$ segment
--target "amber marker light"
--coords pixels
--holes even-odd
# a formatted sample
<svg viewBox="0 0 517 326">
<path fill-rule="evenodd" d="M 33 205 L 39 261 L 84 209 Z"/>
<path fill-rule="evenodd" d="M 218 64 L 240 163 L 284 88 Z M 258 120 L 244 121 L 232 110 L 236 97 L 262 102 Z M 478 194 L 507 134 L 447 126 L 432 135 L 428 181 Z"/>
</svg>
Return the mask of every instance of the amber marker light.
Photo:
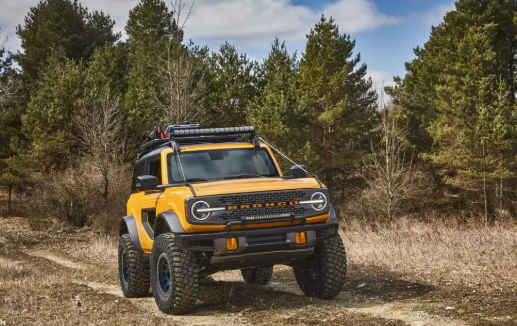
<svg viewBox="0 0 517 326">
<path fill-rule="evenodd" d="M 230 251 L 237 250 L 238 248 L 238 238 L 228 238 L 226 239 L 227 245 L 227 250 Z"/>
<path fill-rule="evenodd" d="M 296 232 L 296 244 L 300 245 L 301 244 L 305 244 L 306 242 L 306 232 Z"/>
</svg>

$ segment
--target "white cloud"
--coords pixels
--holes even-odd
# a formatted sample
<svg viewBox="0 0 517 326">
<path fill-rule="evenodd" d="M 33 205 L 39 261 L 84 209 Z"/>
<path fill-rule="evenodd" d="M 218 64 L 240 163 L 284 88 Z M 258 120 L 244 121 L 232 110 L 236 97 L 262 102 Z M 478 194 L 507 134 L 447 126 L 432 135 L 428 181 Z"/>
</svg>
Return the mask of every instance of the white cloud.
<svg viewBox="0 0 517 326">
<path fill-rule="evenodd" d="M 8 41 L 5 48 L 15 53 L 21 47 L 21 43 L 15 32 L 16 26 L 24 23 L 24 18 L 32 7 L 37 6 L 39 0 L 0 0 L 0 26 L 4 38 L 8 37 Z M 139 0 L 112 0 L 108 1 L 102 0 L 82 0 L 81 4 L 91 10 L 95 10 L 102 11 L 109 15 L 115 20 L 116 24 L 114 29 L 115 31 L 124 33 L 125 24 L 128 18 L 129 10 L 135 7 Z"/>
<path fill-rule="evenodd" d="M 2 40 L 9 39 L 5 45 L 7 50 L 15 52 L 20 46 L 20 42 L 15 34 L 15 27 L 19 24 L 23 23 L 24 14 L 28 11 L 29 7 L 27 3 L 23 4 L 24 1 L 16 1 L 0 0 L 0 27 L 2 30 Z"/>
<path fill-rule="evenodd" d="M 326 6 L 321 10 L 314 10 L 306 6 L 296 5 L 290 0 L 197 0 L 194 7 L 194 11 L 187 23 L 186 31 L 187 37 L 202 39 L 214 39 L 218 41 L 227 41 L 238 46 L 261 49 L 268 48 L 275 37 L 288 42 L 296 43 L 304 40 L 305 36 L 324 13 L 326 17 L 333 16 L 340 27 L 340 32 L 351 33 L 358 33 L 373 30 L 382 26 L 396 24 L 402 21 L 398 18 L 381 13 L 372 0 L 338 0 Z M 20 48 L 20 42 L 15 33 L 15 26 L 21 24 L 30 7 L 37 5 L 38 0 L 0 0 L 0 26 L 9 38 L 8 47 L 12 52 Z M 116 22 L 115 31 L 124 33 L 124 27 L 128 17 L 129 10 L 137 4 L 140 0 L 81 0 L 82 4 L 92 10 L 101 10 L 110 15 Z M 188 0 L 186 10 L 192 0 Z"/>
<path fill-rule="evenodd" d="M 393 75 L 390 72 L 382 70 L 368 70 L 366 76 L 367 78 L 370 77 L 372 78 L 373 86 L 373 88 L 379 90 L 386 86 L 394 85 L 393 79 Z"/>
<path fill-rule="evenodd" d="M 455 10 L 455 2 L 450 2 L 452 3 L 438 5 L 438 6 L 427 12 L 416 15 L 416 19 L 418 19 L 422 25 L 429 26 L 436 26 L 443 22 L 443 18 L 447 12 Z"/>
<path fill-rule="evenodd" d="M 398 24 L 402 22 L 401 18 L 386 15 L 379 11 L 375 4 L 371 1 L 363 0 L 340 0 L 325 7 L 323 13 L 328 16 L 332 15 L 342 32 L 351 33 L 357 33 L 367 31 L 371 31 L 383 26 Z"/>
<path fill-rule="evenodd" d="M 295 5 L 289 0 L 197 0 L 195 6 L 194 11 L 188 23 L 187 35 L 196 38 L 215 38 L 219 40 L 227 40 L 233 43 L 238 43 L 244 46 L 260 48 L 267 47 L 275 37 L 288 42 L 297 42 L 302 40 L 323 14 L 328 17 L 333 16 L 340 28 L 340 32 L 355 33 L 373 30 L 381 26 L 396 24 L 402 20 L 380 13 L 372 0 L 340 0 L 324 7 L 322 11 L 313 10 L 305 6 Z"/>
</svg>

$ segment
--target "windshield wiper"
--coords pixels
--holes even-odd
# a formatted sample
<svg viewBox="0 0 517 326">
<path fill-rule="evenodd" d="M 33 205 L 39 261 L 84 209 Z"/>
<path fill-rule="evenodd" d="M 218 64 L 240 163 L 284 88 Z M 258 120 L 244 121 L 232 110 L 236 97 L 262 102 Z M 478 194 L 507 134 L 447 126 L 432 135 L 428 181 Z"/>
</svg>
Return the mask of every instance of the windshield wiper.
<svg viewBox="0 0 517 326">
<path fill-rule="evenodd" d="M 236 175 L 224 177 L 224 179 L 231 179 L 248 178 L 263 178 L 268 176 L 269 175 L 264 175 L 249 173 L 246 173 L 242 174 Z"/>
<path fill-rule="evenodd" d="M 184 181 L 189 182 L 194 182 L 209 181 L 208 179 L 204 178 L 189 178 Z"/>
</svg>

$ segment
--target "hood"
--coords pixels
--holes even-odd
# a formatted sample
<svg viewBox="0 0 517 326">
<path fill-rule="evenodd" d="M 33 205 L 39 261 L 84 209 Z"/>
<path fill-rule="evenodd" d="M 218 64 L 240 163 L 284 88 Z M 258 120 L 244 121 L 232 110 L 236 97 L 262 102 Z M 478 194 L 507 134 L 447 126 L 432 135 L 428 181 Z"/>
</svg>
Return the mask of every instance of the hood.
<svg viewBox="0 0 517 326">
<path fill-rule="evenodd" d="M 273 178 L 252 178 L 232 180 L 217 181 L 215 182 L 191 184 L 195 190 L 197 196 L 208 196 L 225 194 L 240 193 L 275 191 L 298 189 L 309 189 L 320 188 L 319 184 L 315 178 L 284 179 L 277 177 Z"/>
</svg>

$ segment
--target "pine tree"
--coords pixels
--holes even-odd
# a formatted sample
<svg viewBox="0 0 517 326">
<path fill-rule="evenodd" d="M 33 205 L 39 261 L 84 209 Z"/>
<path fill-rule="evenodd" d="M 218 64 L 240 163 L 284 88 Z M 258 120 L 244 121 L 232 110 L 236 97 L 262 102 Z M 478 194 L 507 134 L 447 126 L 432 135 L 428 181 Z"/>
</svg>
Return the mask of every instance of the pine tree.
<svg viewBox="0 0 517 326">
<path fill-rule="evenodd" d="M 307 36 L 307 45 L 300 63 L 300 95 L 303 108 L 307 113 L 308 132 L 305 138 L 309 141 L 311 150 L 314 154 L 313 170 L 321 173 L 329 189 L 343 189 L 344 184 L 351 174 L 358 169 L 360 158 L 361 149 L 367 148 L 369 135 L 377 117 L 376 106 L 377 95 L 373 89 L 371 79 L 366 79 L 366 64 L 359 65 L 361 59 L 359 54 L 352 58 L 355 41 L 351 40 L 349 35 L 341 35 L 337 26 L 331 17 L 328 21 L 323 15 L 321 19 Z"/>
<path fill-rule="evenodd" d="M 85 75 L 82 63 L 77 64 L 73 60 L 64 58 L 64 52 L 56 52 L 50 56 L 47 67 L 42 71 L 41 80 L 36 94 L 31 100 L 27 109 L 27 113 L 23 115 L 23 129 L 30 143 L 28 150 L 20 155 L 26 157 L 31 169 L 38 171 L 46 171 L 50 169 L 66 167 L 66 158 L 77 149 L 75 134 L 76 123 L 80 116 L 81 110 L 81 101 L 83 96 Z"/>
<path fill-rule="evenodd" d="M 21 45 L 25 52 L 16 54 L 16 58 L 24 72 L 24 78 L 32 85 L 38 78 L 39 72 L 46 63 L 52 49 L 62 48 L 66 57 L 77 61 L 81 60 L 88 61 L 96 48 L 108 44 L 112 44 L 120 38 L 120 34 L 113 34 L 114 21 L 101 12 L 94 12 L 90 13 L 76 0 L 41 0 L 37 6 L 31 8 L 25 19 L 24 24 L 17 27 L 17 34 L 21 40 Z"/>
<path fill-rule="evenodd" d="M 484 200 L 482 209 L 486 218 L 492 220 L 497 202 L 503 210 L 503 198 L 509 194 L 503 185 L 513 178 L 516 146 L 512 141 L 516 136 L 513 130 L 515 110 L 516 69 L 515 56 L 517 52 L 515 33 L 517 20 L 513 18 L 517 10 L 517 2 L 506 0 L 479 1 L 475 0 L 461 0 L 456 3 L 456 10 L 446 14 L 443 23 L 432 29 L 430 38 L 423 48 L 415 48 L 416 59 L 406 64 L 407 74 L 403 80 L 397 79 L 397 86 L 388 89 L 396 104 L 401 106 L 413 131 L 409 138 L 420 152 L 422 157 L 431 159 L 443 177 L 444 184 L 466 198 L 472 198 L 471 203 L 481 196 Z"/>
<path fill-rule="evenodd" d="M 127 77 L 129 69 L 128 59 L 129 53 L 128 45 L 125 43 L 119 43 L 115 46 L 109 45 L 97 49 L 91 58 L 86 74 L 86 78 L 85 83 L 87 91 L 93 92 L 97 93 L 107 87 L 109 88 L 111 93 L 119 97 L 126 93 L 127 87 Z"/>
<path fill-rule="evenodd" d="M 169 11 L 164 1 L 158 0 L 142 0 L 137 6 L 130 11 L 129 18 L 125 29 L 128 35 L 130 70 L 128 76 L 128 87 L 124 102 L 129 127 L 132 132 L 141 133 L 161 122 L 161 104 L 164 100 L 161 89 L 165 79 L 160 68 L 163 61 L 167 59 L 167 49 L 172 44 L 180 44 L 184 35 L 175 22 L 173 12 Z"/>
<path fill-rule="evenodd" d="M 6 186 L 7 190 L 7 214 L 11 215 L 12 192 L 14 185 L 20 181 L 19 176 L 9 166 L 7 161 L 9 157 L 15 154 L 12 146 L 10 146 L 13 139 L 20 137 L 21 118 L 20 111 L 20 94 L 22 91 L 20 88 L 20 76 L 12 66 L 12 57 L 10 54 L 4 58 L 5 50 L 0 29 L 0 119 L 1 123 L 0 132 L 0 184 Z"/>
<path fill-rule="evenodd" d="M 129 37 L 129 42 L 132 47 L 138 47 L 144 50 L 155 49 L 157 44 L 166 40 L 176 37 L 178 42 L 181 42 L 183 38 L 183 32 L 178 30 L 178 27 L 174 19 L 174 13 L 169 10 L 165 2 L 161 0 L 140 0 L 142 1 L 129 11 L 129 19 L 126 25 L 126 31 Z"/>
<path fill-rule="evenodd" d="M 305 144 L 299 142 L 301 136 L 305 127 L 303 112 L 299 110 L 299 101 L 297 89 L 298 74 L 298 65 L 296 54 L 290 55 L 284 43 L 276 39 L 272 45 L 269 55 L 260 66 L 261 82 L 265 87 L 250 104 L 247 113 L 248 124 L 255 126 L 261 137 L 296 160 L 305 162 L 306 157 L 303 157 L 303 149 Z M 288 166 L 290 162 L 284 162 Z"/>
<path fill-rule="evenodd" d="M 210 106 L 216 119 L 211 124 L 221 126 L 237 126 L 246 124 L 246 109 L 256 95 L 257 75 L 255 68 L 257 64 L 249 60 L 245 54 L 239 54 L 235 48 L 227 42 L 220 47 L 219 53 L 212 53 L 211 64 L 211 77 L 210 79 L 212 88 L 209 101 Z"/>
</svg>

